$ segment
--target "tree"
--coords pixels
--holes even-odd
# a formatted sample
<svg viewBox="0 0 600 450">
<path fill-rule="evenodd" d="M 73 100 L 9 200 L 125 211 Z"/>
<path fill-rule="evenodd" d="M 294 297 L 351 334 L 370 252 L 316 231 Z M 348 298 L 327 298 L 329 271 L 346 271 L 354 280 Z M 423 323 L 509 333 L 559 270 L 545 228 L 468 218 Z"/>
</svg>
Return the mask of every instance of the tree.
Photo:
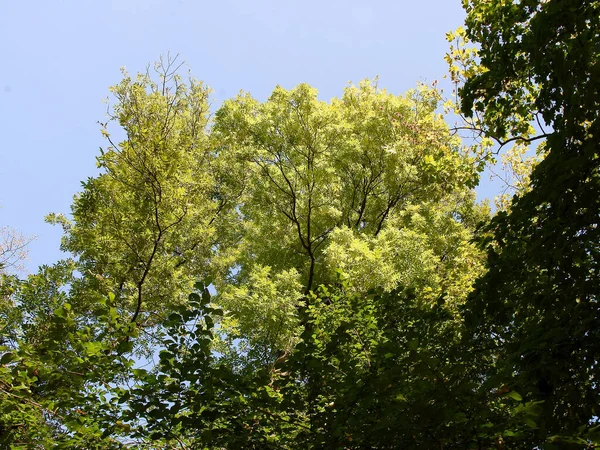
<svg viewBox="0 0 600 450">
<path fill-rule="evenodd" d="M 129 409 L 122 421 L 130 424 L 140 439 L 182 440 L 186 445 L 239 446 L 246 448 L 324 448 L 335 444 L 357 449 L 371 441 L 381 448 L 394 448 L 401 439 L 418 449 L 440 444 L 459 447 L 478 440 L 479 429 L 468 422 L 469 417 L 482 425 L 503 412 L 486 413 L 484 399 L 491 396 L 485 389 L 473 392 L 479 371 L 469 367 L 468 349 L 459 348 L 462 325 L 457 312 L 474 278 L 480 273 L 480 255 L 471 242 L 475 225 L 486 216 L 485 208 L 476 207 L 470 187 L 477 175 L 470 160 L 458 151 L 459 145 L 435 111 L 438 95 L 426 88 L 403 97 L 392 96 L 367 82 L 347 89 L 342 99 L 319 103 L 314 90 L 304 84 L 289 92 L 277 87 L 271 98 L 262 104 L 245 94 L 227 103 L 216 113 L 212 146 L 233 175 L 231 191 L 241 192 L 236 209 L 240 221 L 231 222 L 239 241 L 235 248 L 220 247 L 223 261 L 230 261 L 228 277 L 214 280 L 217 292 L 212 302 L 225 307 L 224 319 L 210 307 L 196 305 L 198 297 L 169 317 L 156 372 L 137 371 L 133 389 L 118 394 Z M 219 323 L 218 357 L 208 352 L 214 347 L 213 320 Z M 426 420 L 435 408 L 448 408 L 447 414 L 435 421 Z M 136 414 L 152 411 L 141 425 Z M 462 396 L 469 398 L 457 407 L 452 405 Z M 406 428 L 393 427 L 399 420 L 407 423 Z M 443 393 L 434 406 L 428 403 Z M 486 443 L 497 438 L 485 435 Z"/>
<path fill-rule="evenodd" d="M 86 181 L 72 208 L 73 222 L 68 221 L 61 215 L 50 215 L 48 221 L 62 224 L 65 231 L 62 249 L 73 254 L 82 277 L 73 281 L 76 303 L 72 305 L 84 311 L 94 305 L 97 299 L 87 298 L 92 292 L 101 297 L 111 292 L 116 293 L 119 307 L 131 313 L 131 321 L 152 324 L 154 316 L 168 310 L 169 306 L 184 301 L 194 279 L 210 275 L 216 265 L 210 263 L 215 249 L 227 234 L 224 228 L 217 238 L 218 222 L 225 216 L 231 200 L 222 188 L 214 168 L 216 155 L 209 145 L 207 133 L 209 89 L 191 77 L 186 84 L 177 73 L 176 59 L 158 62 L 155 67 L 160 82 L 154 82 L 148 73 L 138 75 L 134 80 L 125 72 L 121 83 L 111 88 L 117 102 L 109 113 L 109 123 L 102 124 L 102 132 L 110 145 L 97 158 L 102 174 Z M 114 121 L 122 128 L 123 142 L 115 143 L 108 130 Z"/>
<path fill-rule="evenodd" d="M 229 167 L 236 168 L 243 191 L 238 208 L 241 218 L 239 245 L 231 258 L 230 277 L 217 284 L 217 300 L 227 310 L 223 326 L 230 340 L 247 344 L 241 350 L 261 348 L 259 360 L 264 363 L 289 350 L 297 338 L 299 301 L 321 284 L 335 283 L 340 268 L 356 280 L 354 287 L 364 292 L 379 285 L 390 291 L 399 286 L 418 288 L 423 293 L 423 300 L 433 300 L 445 292 L 453 304 L 459 303 L 478 271 L 479 257 L 475 248 L 469 243 L 475 224 L 482 215 L 474 203 L 472 189 L 478 177 L 472 162 L 461 149 L 461 141 L 451 136 L 442 116 L 436 112 L 440 97 L 434 89 L 422 86 L 402 96 L 393 96 L 366 79 L 357 86 L 348 86 L 341 97 L 328 103 L 318 100 L 316 90 L 304 84 L 288 91 L 278 86 L 267 101 L 262 104 L 245 93 L 225 103 L 216 113 L 213 137 Z"/>
<path fill-rule="evenodd" d="M 289 356 L 278 360 L 274 367 L 240 372 L 210 351 L 215 332 L 213 319 L 222 312 L 210 307 L 210 296 L 204 286 L 190 296 L 189 304 L 178 307 L 160 327 L 161 340 L 158 365 L 153 371 L 135 369 L 128 388 L 117 388 L 110 396 L 122 407 L 122 414 L 113 419 L 131 431 L 129 437 L 151 448 L 179 447 L 204 448 L 327 448 L 430 449 L 495 448 L 503 445 L 498 427 L 527 419 L 541 407 L 533 402 L 521 406 L 517 392 L 492 390 L 493 384 L 481 379 L 482 370 L 491 360 L 484 352 L 474 352 L 460 341 L 464 330 L 459 316 L 451 314 L 441 301 L 432 306 L 421 302 L 413 291 L 357 293 L 343 275 L 336 287 L 322 287 L 310 296 L 303 318 L 308 325 Z"/>
<path fill-rule="evenodd" d="M 599 391 L 595 380 L 598 376 L 598 296 L 600 281 L 598 274 L 599 249 L 598 213 L 600 186 L 598 150 L 600 91 L 599 63 L 600 55 L 600 3 L 596 1 L 555 1 L 488 2 L 471 0 L 463 2 L 467 13 L 466 36 L 481 47 L 478 51 L 481 70 L 471 73 L 461 91 L 463 113 L 470 115 L 480 113 L 487 135 L 501 141 L 532 141 L 545 138 L 547 155 L 533 171 L 530 191 L 514 199 L 510 213 L 499 213 L 487 228 L 488 273 L 477 283 L 477 289 L 465 306 L 476 346 L 493 346 L 498 359 L 496 368 L 502 380 L 529 400 L 543 402 L 543 412 L 537 420 L 519 430 L 533 437 L 534 445 L 582 448 L 591 442 L 598 443 L 597 426 Z M 549 129 L 533 136 L 522 133 L 537 115 Z"/>
<path fill-rule="evenodd" d="M 10 449 L 31 448 L 115 449 L 123 447 L 117 437 L 120 430 L 114 419 L 116 413 L 121 411 L 115 400 L 105 396 L 111 390 L 111 384 L 119 384 L 134 361 L 123 356 L 132 349 L 131 339 L 136 336 L 136 328 L 122 321 L 112 303 L 115 296 L 111 296 L 96 308 L 98 315 L 92 321 L 74 313 L 69 303 L 65 303 L 44 317 L 43 323 L 38 316 L 33 318 L 24 312 L 20 329 L 13 340 L 0 348 L 0 445 Z M 30 328 L 38 323 L 44 324 L 43 333 L 29 333 Z"/>
<path fill-rule="evenodd" d="M 353 285 L 364 292 L 381 284 L 388 291 L 400 285 L 422 289 L 424 300 L 432 301 L 444 292 L 456 307 L 481 269 L 480 254 L 470 242 L 475 224 L 486 213 L 475 205 L 472 189 L 478 176 L 459 139 L 451 136 L 442 116 L 436 112 L 440 98 L 436 90 L 423 85 L 403 96 L 393 96 L 369 81 L 345 89 L 342 97 L 327 103 L 318 100 L 316 90 L 304 84 L 290 91 L 277 87 L 268 101 L 261 104 L 246 93 L 224 103 L 211 124 L 208 120 L 208 89 L 191 77 L 186 83 L 177 74 L 173 60 L 157 63 L 158 84 L 147 72 L 133 80 L 125 72 L 123 81 L 111 89 L 117 100 L 101 130 L 110 144 L 97 159 L 102 174 L 86 181 L 72 208 L 73 220 L 50 214 L 49 221 L 62 224 L 65 231 L 62 248 L 72 254 L 79 276 L 70 277 L 70 303 L 78 312 L 92 311 L 97 301 L 114 291 L 121 312 L 129 311 L 132 321 L 152 327 L 171 306 L 185 301 L 194 280 L 210 278 L 218 292 L 214 300 L 227 310 L 220 327 L 223 341 L 219 350 L 238 359 L 239 364 L 272 363 L 280 353 L 290 351 L 302 330 L 298 312 L 304 297 L 319 285 L 335 282 L 337 268 L 360 280 Z M 114 121 L 123 128 L 123 140 L 117 144 L 108 130 Z"/>
<path fill-rule="evenodd" d="M 11 342 L 1 351 L 19 355 L 2 366 L 7 395 L 44 422 L 48 438 L 67 446 L 111 448 L 127 444 L 158 448 L 174 445 L 242 448 L 323 448 L 330 444 L 358 448 L 372 441 L 387 449 L 397 441 L 423 449 L 435 443 L 459 448 L 483 433 L 465 422 L 465 416 L 486 427 L 488 418 L 505 415 L 506 404 L 478 382 L 485 356 L 472 363 L 460 339 L 464 332 L 459 310 L 482 268 L 482 254 L 472 242 L 476 224 L 489 215 L 486 208 L 475 203 L 472 189 L 477 179 L 475 163 L 438 112 L 440 95 L 425 85 L 402 96 L 391 95 L 368 81 L 346 88 L 341 98 L 320 102 L 315 89 L 303 84 L 289 91 L 277 87 L 268 101 L 260 103 L 245 93 L 225 103 L 209 122 L 207 88 L 193 79 L 182 81 L 169 61 L 157 64 L 159 83 L 148 73 L 125 79 L 112 89 L 117 99 L 101 129 L 109 144 L 98 157 L 101 174 L 87 180 L 73 204 L 71 221 L 56 213 L 47 219 L 64 227 L 62 247 L 73 256 L 23 280 L 12 279 L 8 295 L 19 308 L 11 323 Z M 133 366 L 132 352 L 138 351 L 144 343 L 147 357 L 158 351 L 159 364 L 150 371 Z M 437 406 L 450 412 L 435 421 L 428 417 Z M 195 279 L 207 280 L 188 298 Z M 22 384 L 27 395 L 11 397 Z M 489 397 L 497 410 L 485 412 Z M 359 425 L 355 416 L 372 417 Z M 450 406 L 462 395 L 470 400 Z M 341 407 L 335 415 L 330 403 Z M 400 420 L 408 426 L 392 428 Z M 118 122 L 123 132 L 111 128 Z"/>
<path fill-rule="evenodd" d="M 0 340 L 0 346 L 15 336 L 12 332 L 16 323 L 18 322 L 20 314 L 11 296 L 12 291 L 11 286 L 16 279 L 15 273 L 21 272 L 24 269 L 23 264 L 28 255 L 28 251 L 27 246 L 33 241 L 34 237 L 27 237 L 17 230 L 8 226 L 0 227 Z"/>
</svg>

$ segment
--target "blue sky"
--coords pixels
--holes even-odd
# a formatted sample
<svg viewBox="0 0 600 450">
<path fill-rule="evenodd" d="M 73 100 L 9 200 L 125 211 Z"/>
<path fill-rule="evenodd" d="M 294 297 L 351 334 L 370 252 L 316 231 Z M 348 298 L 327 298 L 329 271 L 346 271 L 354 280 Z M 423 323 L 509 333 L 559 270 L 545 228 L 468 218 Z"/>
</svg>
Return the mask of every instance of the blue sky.
<svg viewBox="0 0 600 450">
<path fill-rule="evenodd" d="M 0 225 L 9 225 L 38 236 L 30 247 L 29 271 L 61 257 L 59 250 L 60 230 L 44 223 L 43 218 L 49 212 L 68 213 L 72 197 L 80 189 L 80 181 L 96 173 L 95 158 L 104 142 L 96 122 L 105 118 L 106 105 L 101 101 L 108 96 L 108 87 L 120 80 L 120 67 L 124 66 L 132 73 L 143 70 L 163 53 L 179 54 L 195 77 L 204 81 L 215 90 L 212 99 L 214 107 L 243 89 L 264 100 L 278 83 L 288 89 L 304 81 L 318 88 L 322 100 L 338 96 L 348 81 L 356 82 L 367 77 L 380 76 L 379 85 L 398 95 L 421 81 L 441 80 L 445 73 L 446 32 L 461 25 L 464 15 L 458 0 L 385 1 L 323 0 L 319 1 L 167 0 L 0 0 L 0 47 L 4 63 L 0 78 Z"/>
</svg>

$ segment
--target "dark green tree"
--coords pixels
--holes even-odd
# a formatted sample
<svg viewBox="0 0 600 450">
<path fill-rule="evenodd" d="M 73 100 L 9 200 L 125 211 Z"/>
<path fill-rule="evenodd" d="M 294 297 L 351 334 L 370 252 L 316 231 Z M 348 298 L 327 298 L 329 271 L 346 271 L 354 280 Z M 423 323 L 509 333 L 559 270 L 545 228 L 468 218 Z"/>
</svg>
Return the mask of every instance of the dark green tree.
<svg viewBox="0 0 600 450">
<path fill-rule="evenodd" d="M 514 199 L 511 211 L 498 214 L 487 228 L 488 272 L 479 282 L 466 307 L 466 317 L 476 347 L 487 348 L 496 355 L 497 362 L 489 371 L 529 401 L 543 402 L 543 411 L 539 417 L 524 424 L 518 435 L 531 437 L 535 445 L 551 448 L 580 448 L 600 442 L 598 427 L 600 336 L 599 294 L 600 290 L 600 158 L 600 2 L 589 0 L 545 0 L 495 1 L 469 0 L 463 2 L 467 13 L 466 36 L 478 45 L 481 70 L 473 71 L 460 91 L 463 113 L 469 117 L 479 113 L 487 135 L 500 142 L 546 140 L 547 157 L 534 169 L 531 182 L 532 190 Z M 541 130 L 537 136 L 521 135 L 535 117 Z"/>
</svg>

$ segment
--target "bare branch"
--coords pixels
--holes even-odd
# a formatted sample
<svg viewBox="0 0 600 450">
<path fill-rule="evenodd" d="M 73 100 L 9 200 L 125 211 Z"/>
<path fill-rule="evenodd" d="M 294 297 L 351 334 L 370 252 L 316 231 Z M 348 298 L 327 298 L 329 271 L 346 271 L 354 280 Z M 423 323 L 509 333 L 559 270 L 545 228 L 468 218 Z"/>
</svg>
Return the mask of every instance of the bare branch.
<svg viewBox="0 0 600 450">
<path fill-rule="evenodd" d="M 23 264 L 28 256 L 27 246 L 36 238 L 34 236 L 27 237 L 15 229 L 5 226 L 0 228 L 0 273 L 5 271 L 8 269 L 13 269 L 17 271 L 21 271 L 24 269 Z"/>
</svg>

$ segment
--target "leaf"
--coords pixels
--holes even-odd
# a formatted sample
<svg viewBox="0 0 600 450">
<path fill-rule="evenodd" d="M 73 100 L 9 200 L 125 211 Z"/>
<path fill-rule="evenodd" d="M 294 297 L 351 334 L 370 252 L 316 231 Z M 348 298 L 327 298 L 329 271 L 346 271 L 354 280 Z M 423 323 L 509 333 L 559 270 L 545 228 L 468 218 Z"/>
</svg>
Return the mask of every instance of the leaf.
<svg viewBox="0 0 600 450">
<path fill-rule="evenodd" d="M 57 317 L 63 319 L 65 319 L 67 316 L 68 311 L 63 307 L 58 307 L 60 308 L 55 309 L 53 314 Z"/>
<path fill-rule="evenodd" d="M 508 391 L 504 396 L 520 402 L 521 401 L 523 400 L 521 395 L 515 391 Z"/>
<path fill-rule="evenodd" d="M 17 358 L 16 354 L 12 352 L 5 352 L 0 359 L 0 365 L 4 365 L 8 364 L 13 361 Z"/>
<path fill-rule="evenodd" d="M 412 339 L 409 341 L 407 346 L 409 350 L 415 351 L 418 349 L 419 345 L 419 340 L 415 338 L 416 339 Z"/>
<path fill-rule="evenodd" d="M 133 369 L 132 373 L 133 373 L 134 376 L 138 378 L 143 379 L 148 375 L 148 371 L 145 369 Z"/>
<path fill-rule="evenodd" d="M 523 420 L 526 425 L 531 428 L 537 428 L 538 426 L 536 422 L 532 419 L 529 417 L 524 417 Z"/>
<path fill-rule="evenodd" d="M 104 344 L 100 342 L 87 342 L 83 344 L 84 349 L 87 356 L 95 356 L 99 354 L 103 349 L 104 351 Z"/>
</svg>

